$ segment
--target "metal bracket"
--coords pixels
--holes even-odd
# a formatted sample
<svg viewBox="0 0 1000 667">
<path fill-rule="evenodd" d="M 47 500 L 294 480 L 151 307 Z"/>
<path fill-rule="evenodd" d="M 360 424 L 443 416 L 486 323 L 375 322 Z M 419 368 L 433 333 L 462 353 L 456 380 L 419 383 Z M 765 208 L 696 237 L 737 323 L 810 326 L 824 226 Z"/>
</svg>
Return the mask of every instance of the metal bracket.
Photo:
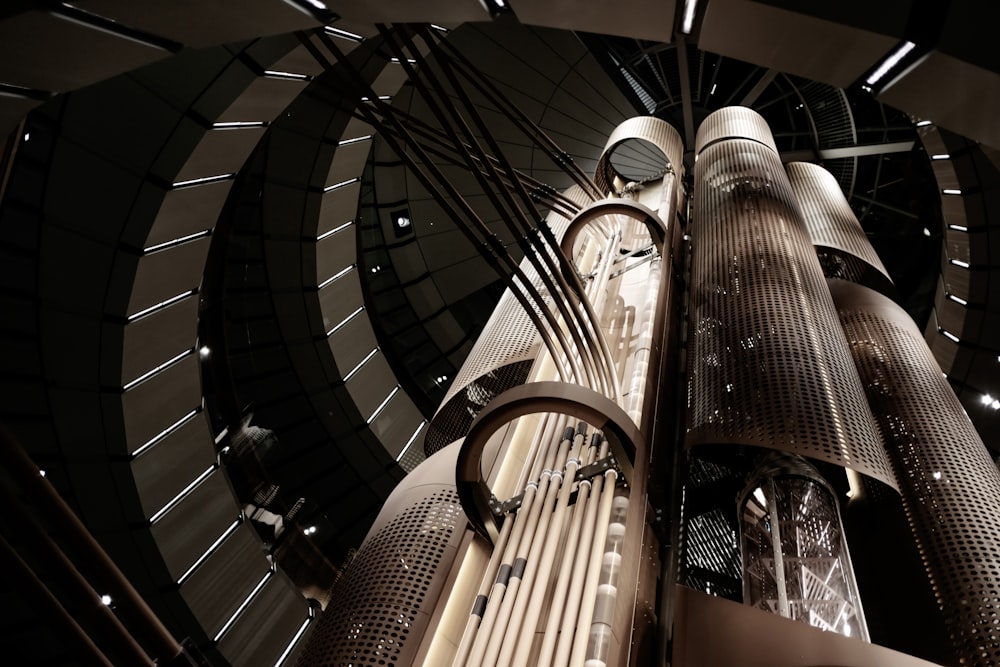
<svg viewBox="0 0 1000 667">
<path fill-rule="evenodd" d="M 589 479 L 603 474 L 612 469 L 617 472 L 617 484 L 627 486 L 627 482 L 624 478 L 623 472 L 614 456 L 610 455 L 577 470 L 573 483 Z M 488 503 L 491 511 L 495 517 L 500 518 L 518 511 L 523 503 L 524 494 L 523 492 L 506 500 L 501 500 L 491 493 Z M 575 492 L 571 500 L 571 504 L 575 503 Z"/>
</svg>

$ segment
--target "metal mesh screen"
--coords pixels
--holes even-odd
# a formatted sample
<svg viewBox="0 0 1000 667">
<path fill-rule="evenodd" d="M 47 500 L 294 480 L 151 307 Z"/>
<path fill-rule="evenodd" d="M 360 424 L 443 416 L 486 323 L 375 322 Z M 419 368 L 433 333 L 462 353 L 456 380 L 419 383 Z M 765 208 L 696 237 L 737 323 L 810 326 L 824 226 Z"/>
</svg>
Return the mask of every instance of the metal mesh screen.
<svg viewBox="0 0 1000 667">
<path fill-rule="evenodd" d="M 715 117 L 731 110 L 726 108 L 705 120 L 717 140 L 698 155 L 695 178 L 695 223 L 692 227 L 688 447 L 728 443 L 753 445 L 795 453 L 852 468 L 894 486 L 894 482 L 820 268 L 777 153 L 756 138 L 720 140 L 724 133 Z M 735 131 L 746 130 L 748 109 L 737 108 Z M 705 142 L 699 130 L 699 146 Z"/>
<path fill-rule="evenodd" d="M 1000 664 L 1000 473 L 911 319 L 896 304 L 868 289 L 834 280 L 831 286 L 850 345 L 898 477 L 905 510 L 945 620 L 946 628 L 961 664 L 981 667 Z"/>
<path fill-rule="evenodd" d="M 352 665 L 358 667 L 411 664 L 436 599 L 431 590 L 440 586 L 447 563 L 442 566 L 442 559 L 446 549 L 460 533 L 466 520 L 456 492 L 449 489 L 441 489 L 414 503 L 365 542 L 334 591 L 330 608 L 324 615 L 298 662 L 301 667 Z"/>
</svg>

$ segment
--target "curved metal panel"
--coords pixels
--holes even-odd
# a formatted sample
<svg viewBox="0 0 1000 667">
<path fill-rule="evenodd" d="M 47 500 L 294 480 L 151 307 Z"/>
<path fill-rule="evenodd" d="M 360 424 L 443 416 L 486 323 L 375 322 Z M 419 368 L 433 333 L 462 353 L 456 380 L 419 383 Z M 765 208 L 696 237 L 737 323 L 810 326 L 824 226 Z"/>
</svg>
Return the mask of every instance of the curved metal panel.
<svg viewBox="0 0 1000 667">
<path fill-rule="evenodd" d="M 580 211 L 573 219 L 566 230 L 560 245 L 563 252 L 568 258 L 575 255 L 573 248 L 577 237 L 588 224 L 599 217 L 607 215 L 623 215 L 644 223 L 658 251 L 662 253 L 667 231 L 667 225 L 657 214 L 644 205 L 636 201 L 622 198 L 613 198 L 599 201 L 589 205 Z"/>
<path fill-rule="evenodd" d="M 904 507 L 959 662 L 970 665 L 994 665 L 1000 663 L 1000 472 L 909 316 L 895 303 L 871 290 L 843 281 L 829 282 L 855 360 L 899 481 Z"/>
<path fill-rule="evenodd" d="M 664 163 L 658 166 L 665 170 L 679 173 L 682 169 L 683 144 L 680 136 L 674 128 L 664 121 L 650 116 L 632 117 L 618 125 L 609 137 L 595 170 L 595 182 L 602 191 L 611 192 L 615 190 L 616 178 L 623 184 L 633 179 L 618 173 L 612 162 L 612 157 L 617 149 L 629 140 L 639 140 L 650 144 L 662 152 L 662 156 L 649 156 L 655 160 L 665 158 Z"/>
<path fill-rule="evenodd" d="M 747 139 L 760 143 L 777 153 L 777 148 L 769 127 L 763 117 L 755 111 L 747 107 L 726 107 L 707 116 L 700 126 L 697 133 L 695 151 L 696 155 L 700 155 L 706 148 L 715 143 L 727 139 Z"/>
<path fill-rule="evenodd" d="M 490 436 L 506 423 L 525 415 L 545 412 L 566 414 L 586 422 L 602 432 L 608 443 L 626 482 L 631 481 L 634 463 L 638 452 L 645 457 L 645 440 L 638 428 L 621 407 L 606 397 L 580 385 L 549 381 L 518 386 L 497 397 L 480 413 L 470 429 L 461 448 L 456 465 L 457 489 L 463 505 L 475 530 L 494 543 L 499 534 L 499 526 L 491 506 L 492 495 L 482 475 L 481 462 L 483 450 Z"/>
<path fill-rule="evenodd" d="M 845 197 L 837 181 L 830 172 L 818 165 L 804 162 L 793 162 L 785 166 L 793 192 L 800 206 L 807 231 L 814 245 L 836 250 L 860 261 L 879 274 L 880 281 L 872 281 L 873 276 L 849 275 L 853 273 L 864 273 L 863 267 L 851 272 L 849 258 L 842 258 L 844 270 L 848 275 L 830 275 L 835 263 L 838 268 L 842 263 L 830 261 L 824 268 L 828 277 L 852 279 L 883 291 L 885 284 L 891 284 L 891 278 L 868 239 Z"/>
<path fill-rule="evenodd" d="M 849 467 L 895 487 L 887 461 L 820 268 L 777 153 L 766 147 L 768 137 L 742 138 L 750 111 L 740 108 L 715 112 L 699 134 L 699 145 L 705 145 L 705 134 L 716 139 L 700 153 L 696 166 L 690 307 L 689 401 L 687 446 L 746 444 L 785 451 Z M 730 111 L 734 113 L 736 139 L 720 137 Z"/>
<path fill-rule="evenodd" d="M 446 450 L 420 464 L 393 492 L 344 575 L 333 590 L 331 602 L 297 664 L 314 666 L 355 665 L 359 667 L 413 664 L 462 538 L 466 522 L 455 488 L 453 474 L 457 446 Z"/>
</svg>

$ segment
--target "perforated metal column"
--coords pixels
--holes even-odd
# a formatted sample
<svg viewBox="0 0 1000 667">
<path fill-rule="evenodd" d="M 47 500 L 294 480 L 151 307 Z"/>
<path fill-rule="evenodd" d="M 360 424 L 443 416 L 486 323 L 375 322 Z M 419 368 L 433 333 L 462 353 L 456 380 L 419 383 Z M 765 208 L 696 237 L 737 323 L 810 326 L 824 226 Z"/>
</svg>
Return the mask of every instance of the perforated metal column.
<svg viewBox="0 0 1000 667">
<path fill-rule="evenodd" d="M 850 346 L 898 478 L 904 506 L 960 664 L 981 667 L 1000 665 L 1000 473 L 910 317 L 892 301 L 864 287 L 836 280 L 830 284 Z"/>
<path fill-rule="evenodd" d="M 735 106 L 712 113 L 699 132 L 696 168 L 690 306 L 689 400 L 687 446 L 706 447 L 728 443 L 754 445 L 803 455 L 849 467 L 894 485 L 870 412 L 800 212 L 764 121 L 750 109 Z"/>
<path fill-rule="evenodd" d="M 424 461 L 393 492 L 344 576 L 334 588 L 331 602 L 297 663 L 302 667 L 353 665 L 357 667 L 409 666 L 414 662 L 465 530 L 467 519 L 455 490 L 454 471 L 457 448 L 453 446 Z"/>
</svg>

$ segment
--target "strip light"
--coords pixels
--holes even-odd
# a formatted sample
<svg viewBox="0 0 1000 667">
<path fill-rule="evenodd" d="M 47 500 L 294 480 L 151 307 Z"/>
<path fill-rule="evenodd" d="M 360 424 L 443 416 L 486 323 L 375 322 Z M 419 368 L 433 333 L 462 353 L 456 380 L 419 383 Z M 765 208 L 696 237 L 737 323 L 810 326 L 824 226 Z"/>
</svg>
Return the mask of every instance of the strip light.
<svg viewBox="0 0 1000 667">
<path fill-rule="evenodd" d="M 684 7 L 684 11 L 681 28 L 682 33 L 687 34 L 691 34 L 694 24 L 697 8 L 698 0 L 685 0 Z"/>
<path fill-rule="evenodd" d="M 915 43 L 906 41 L 884 60 L 880 66 L 865 80 L 868 85 L 874 85 L 888 74 L 894 68 L 899 64 L 901 60 L 915 48 Z"/>
<path fill-rule="evenodd" d="M 415 441 L 427 423 L 427 420 L 422 420 L 416 429 L 406 443 L 401 451 L 397 456 L 395 460 L 398 462 L 403 458 L 411 446 Z"/>
</svg>

